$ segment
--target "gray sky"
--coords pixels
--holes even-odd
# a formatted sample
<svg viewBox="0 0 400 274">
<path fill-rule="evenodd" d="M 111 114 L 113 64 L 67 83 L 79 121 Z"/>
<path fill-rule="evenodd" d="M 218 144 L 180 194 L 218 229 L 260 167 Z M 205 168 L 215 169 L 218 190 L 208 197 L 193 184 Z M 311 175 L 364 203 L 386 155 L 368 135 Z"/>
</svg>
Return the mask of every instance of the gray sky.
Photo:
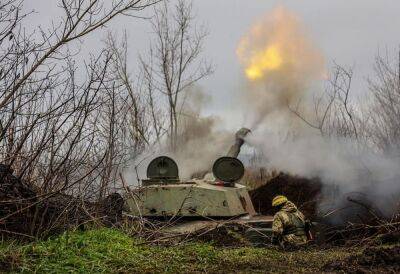
<svg viewBox="0 0 400 274">
<path fill-rule="evenodd" d="M 240 39 L 255 21 L 280 4 L 295 13 L 302 19 L 317 47 L 321 49 L 328 63 L 333 61 L 346 66 L 354 66 L 355 76 L 353 88 L 356 93 L 361 95 L 366 91 L 365 78 L 373 75 L 373 62 L 378 50 L 382 52 L 388 51 L 393 54 L 400 46 L 400 1 L 396 0 L 289 0 L 284 1 L 260 0 L 193 0 L 198 23 L 204 23 L 211 33 L 206 41 L 204 55 L 215 64 L 215 73 L 210 77 L 202 81 L 201 85 L 206 92 L 212 95 L 213 103 L 206 108 L 205 113 L 221 115 L 226 117 L 228 113 L 235 113 L 232 109 L 234 96 L 243 84 L 241 67 L 235 54 L 235 50 Z M 150 29 L 148 23 L 142 20 L 127 18 L 115 20 L 111 27 L 115 31 L 127 30 L 133 71 L 137 66 L 136 57 L 137 53 L 145 51 L 150 39 Z M 57 22 L 57 0 L 27 0 L 25 6 L 29 10 L 34 9 L 37 13 L 29 19 L 32 27 L 39 25 L 44 26 L 53 20 Z M 89 51 L 98 47 L 99 41 L 105 36 L 103 31 L 90 36 L 85 42 L 84 50 Z M 240 126 L 240 119 L 225 119 L 230 126 Z"/>
</svg>

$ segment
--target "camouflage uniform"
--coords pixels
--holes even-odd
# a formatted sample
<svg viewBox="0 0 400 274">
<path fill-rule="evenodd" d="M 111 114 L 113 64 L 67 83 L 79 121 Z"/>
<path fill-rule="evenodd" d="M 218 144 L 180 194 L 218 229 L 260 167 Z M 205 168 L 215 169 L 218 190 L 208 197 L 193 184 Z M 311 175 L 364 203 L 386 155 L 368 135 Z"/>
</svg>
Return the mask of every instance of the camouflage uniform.
<svg viewBox="0 0 400 274">
<path fill-rule="evenodd" d="M 297 246 L 307 243 L 307 237 L 305 231 L 305 217 L 297 208 L 291 201 L 287 201 L 282 207 L 274 216 L 272 227 L 273 234 L 279 241 L 282 246 L 293 245 Z"/>
</svg>

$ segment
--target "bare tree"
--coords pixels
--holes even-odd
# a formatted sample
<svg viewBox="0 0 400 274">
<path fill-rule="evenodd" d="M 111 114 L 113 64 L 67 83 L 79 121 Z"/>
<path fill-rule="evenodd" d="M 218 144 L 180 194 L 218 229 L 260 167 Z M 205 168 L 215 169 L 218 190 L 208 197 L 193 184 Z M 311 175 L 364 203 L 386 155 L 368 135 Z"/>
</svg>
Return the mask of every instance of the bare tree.
<svg viewBox="0 0 400 274">
<path fill-rule="evenodd" d="M 69 214 L 70 203 L 66 203 L 61 215 L 51 221 L 47 219 L 48 210 L 43 208 L 43 203 L 56 195 L 67 194 L 78 199 L 91 200 L 102 198 L 108 193 L 110 184 L 117 179 L 116 175 L 127 158 L 127 138 L 123 131 L 124 119 L 122 114 L 128 105 L 122 103 L 121 87 L 115 82 L 113 68 L 115 54 L 111 49 L 106 49 L 78 64 L 79 51 L 75 50 L 78 44 L 89 34 L 108 24 L 114 18 L 119 15 L 134 15 L 139 11 L 157 2 L 156 0 L 122 0 L 114 1 L 92 0 L 60 0 L 60 7 L 64 13 L 63 17 L 48 30 L 38 29 L 39 36 L 26 33 L 24 28 L 25 18 L 29 18 L 29 14 L 22 14 L 23 1 L 8 0 L 0 5 L 0 161 L 11 167 L 18 178 L 29 183 L 35 194 L 15 199 L 2 193 L 1 205 L 13 203 L 18 207 L 10 213 L 6 207 L 1 207 L 1 223 L 6 225 L 6 220 L 23 212 L 32 212 L 25 218 L 31 235 L 38 235 L 54 226 L 54 222 Z"/>
<path fill-rule="evenodd" d="M 327 85 L 323 93 L 318 95 L 314 96 L 313 106 L 312 117 L 308 118 L 304 114 L 300 113 L 300 100 L 296 107 L 294 108 L 288 105 L 289 110 L 309 126 L 319 131 L 322 136 L 349 137 L 359 139 L 359 135 L 360 117 L 351 101 L 351 86 L 353 74 L 353 70 L 350 68 L 347 69 L 339 65 L 335 64 L 333 68 L 333 72 L 328 80 Z"/>
<path fill-rule="evenodd" d="M 149 123 L 149 109 L 150 105 L 147 101 L 146 94 L 142 89 L 143 84 L 139 81 L 143 78 L 141 74 L 137 80 L 132 78 L 129 72 L 127 56 L 128 52 L 127 43 L 127 37 L 126 32 L 121 42 L 122 43 L 118 43 L 116 37 L 109 33 L 106 43 L 107 47 L 113 52 L 113 57 L 112 61 L 113 69 L 113 78 L 118 87 L 123 90 L 125 109 L 124 108 L 125 121 L 128 126 L 128 133 L 131 139 L 134 143 L 134 149 L 140 152 L 144 149 L 146 145 L 151 145 L 153 136 L 152 126 Z"/>
<path fill-rule="evenodd" d="M 174 149 L 179 126 L 179 120 L 185 101 L 185 91 L 191 87 L 198 81 L 212 73 L 212 66 L 205 60 L 199 58 L 203 48 L 204 39 L 208 35 L 204 27 L 198 27 L 193 24 L 192 4 L 187 1 L 179 0 L 172 13 L 166 2 L 161 8 L 155 8 L 155 14 L 152 20 L 151 20 L 156 39 L 149 52 L 149 62 L 141 56 L 141 61 L 148 88 L 150 93 L 158 92 L 165 96 L 168 107 L 168 135 L 170 142 L 171 148 Z M 149 98 L 153 98 L 152 94 Z"/>
<path fill-rule="evenodd" d="M 368 129 L 367 133 L 371 141 L 378 149 L 391 154 L 398 154 L 400 150 L 400 123 L 399 119 L 400 111 L 400 52 L 399 50 L 397 58 L 390 58 L 388 53 L 384 56 L 378 54 L 375 61 L 375 72 L 376 78 L 368 80 L 371 97 L 370 107 L 368 108 L 367 115 L 369 117 L 368 122 Z"/>
<path fill-rule="evenodd" d="M 324 136 L 329 136 L 350 138 L 354 138 L 359 145 L 372 149 L 376 151 L 397 157 L 400 150 L 400 122 L 398 118 L 400 114 L 400 51 L 397 58 L 391 58 L 387 52 L 384 56 L 378 54 L 375 60 L 375 77 L 368 80 L 369 88 L 365 101 L 358 100 L 353 102 L 356 98 L 351 95 L 351 84 L 354 71 L 335 64 L 331 78 L 327 82 L 327 87 L 324 93 L 315 98 L 313 116 L 308 118 L 301 112 L 299 105 L 294 108 L 289 105 L 289 109 L 298 117 L 311 127 L 319 131 Z"/>
</svg>

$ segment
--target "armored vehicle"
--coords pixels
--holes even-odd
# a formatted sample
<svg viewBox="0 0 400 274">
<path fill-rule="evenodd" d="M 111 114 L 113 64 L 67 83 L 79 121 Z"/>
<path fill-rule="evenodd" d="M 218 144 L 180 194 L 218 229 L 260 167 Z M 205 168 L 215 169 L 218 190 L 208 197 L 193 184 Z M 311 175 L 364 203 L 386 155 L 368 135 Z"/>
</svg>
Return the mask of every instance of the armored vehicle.
<svg viewBox="0 0 400 274">
<path fill-rule="evenodd" d="M 170 217 L 174 216 L 197 217 L 230 217 L 239 216 L 247 214 L 254 215 L 255 213 L 251 200 L 245 186 L 235 183 L 243 176 L 244 170 L 242 163 L 237 158 L 226 157 L 220 158 L 214 163 L 213 170 L 214 175 L 217 179 L 213 180 L 197 179 L 181 182 L 178 176 L 178 169 L 176 163 L 170 157 L 162 156 L 153 160 L 149 165 L 147 171 L 147 175 L 148 179 L 143 181 L 143 186 L 135 192 L 135 195 L 127 201 L 131 214 L 136 216 L 153 217 Z"/>
<path fill-rule="evenodd" d="M 126 199 L 126 203 L 129 210 L 130 214 L 137 216 L 152 217 L 170 217 L 174 216 L 193 217 L 234 217 L 248 214 L 255 215 L 255 211 L 246 187 L 238 183 L 244 174 L 244 167 L 240 160 L 236 158 L 244 141 L 243 139 L 250 130 L 243 128 L 236 133 L 236 138 L 235 142 L 230 149 L 226 157 L 222 157 L 216 160 L 212 168 L 212 174 L 207 174 L 201 179 L 193 179 L 185 181 L 180 181 L 178 167 L 174 160 L 166 156 L 158 157 L 151 161 L 147 168 L 147 179 L 142 181 L 142 187 L 136 190 L 134 194 L 131 198 Z"/>
<path fill-rule="evenodd" d="M 272 220 L 271 216 L 257 216 L 246 187 L 239 183 L 244 174 L 244 167 L 242 163 L 237 157 L 244 142 L 244 137 L 251 131 L 243 127 L 236 134 L 235 142 L 230 148 L 226 156 L 216 160 L 212 167 L 212 171 L 200 179 L 180 180 L 178 167 L 174 160 L 165 156 L 158 157 L 151 161 L 147 168 L 147 179 L 142 181 L 142 186 L 129 195 L 125 200 L 125 207 L 129 214 L 135 216 L 142 216 L 148 218 L 172 218 L 176 217 L 190 219 L 196 218 L 198 222 L 177 226 L 173 228 L 182 233 L 187 229 L 192 230 L 200 229 L 210 224 L 210 220 L 234 220 L 234 222 L 258 223 L 262 222 L 270 225 Z"/>
</svg>

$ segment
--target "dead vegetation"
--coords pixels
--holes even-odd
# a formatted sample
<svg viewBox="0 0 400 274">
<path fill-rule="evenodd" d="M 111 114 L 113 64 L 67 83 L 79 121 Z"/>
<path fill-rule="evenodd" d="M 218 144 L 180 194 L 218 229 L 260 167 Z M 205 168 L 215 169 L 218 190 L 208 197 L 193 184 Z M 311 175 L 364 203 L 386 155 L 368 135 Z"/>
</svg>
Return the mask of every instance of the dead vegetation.
<svg viewBox="0 0 400 274">
<path fill-rule="evenodd" d="M 33 29 L 29 34 L 26 29 L 31 13 L 24 13 L 24 1 L 8 0 L 0 4 L 0 159 L 2 176 L 0 182 L 0 216 L 2 231 L 6 236 L 22 235 L 28 238 L 46 237 L 54 233 L 89 223 L 102 224 L 118 223 L 120 212 L 115 215 L 113 203 L 121 207 L 121 197 L 111 193 L 124 191 L 120 173 L 147 148 L 160 145 L 162 138 L 174 140 L 186 92 L 195 82 L 211 73 L 210 66 L 196 60 L 200 58 L 206 32 L 197 32 L 193 25 L 190 5 L 181 1 L 173 9 L 166 5 L 159 5 L 153 10 L 156 14 L 152 21 L 158 43 L 153 44 L 149 60 L 141 59 L 141 72 L 137 79 L 129 73 L 127 54 L 128 49 L 126 35 L 120 43 L 115 35 L 109 34 L 103 46 L 86 56 L 80 52 L 89 34 L 104 30 L 112 20 L 121 16 L 139 18 L 143 17 L 143 11 L 162 1 L 156 0 L 123 0 L 113 1 L 59 0 L 60 17 L 47 29 Z"/>
<path fill-rule="evenodd" d="M 89 56 L 84 63 L 79 55 L 79 46 L 88 35 L 108 25 L 110 21 L 119 16 L 137 14 L 158 1 L 104 1 L 62 0 L 58 9 L 63 15 L 48 29 L 33 30 L 29 34 L 25 28 L 31 14 L 24 12 L 24 1 L 7 0 L 0 4 L 0 155 L 1 171 L 0 185 L 2 233 L 7 235 L 23 235 L 29 238 L 45 236 L 89 221 L 102 222 L 104 210 L 100 205 L 111 192 L 118 190 L 117 174 L 127 160 L 139 153 L 145 142 L 144 138 L 130 138 L 143 130 L 143 116 L 132 115 L 132 107 L 136 101 L 136 94 L 127 92 L 121 85 L 121 78 L 113 69 L 117 64 L 117 53 L 109 47 Z"/>
<path fill-rule="evenodd" d="M 119 194 L 111 194 L 101 201 L 95 202 L 88 202 L 72 196 L 60 193 L 53 193 L 50 195 L 39 195 L 38 190 L 14 176 L 11 169 L 8 166 L 0 165 L 0 197 L 1 195 L 0 213 L 2 218 L 0 228 L 2 234 L 8 238 L 13 237 L 24 238 L 29 239 L 47 236 L 60 233 L 66 230 L 77 227 L 82 227 L 86 224 L 98 224 L 111 226 L 121 221 L 123 200 Z"/>
</svg>

